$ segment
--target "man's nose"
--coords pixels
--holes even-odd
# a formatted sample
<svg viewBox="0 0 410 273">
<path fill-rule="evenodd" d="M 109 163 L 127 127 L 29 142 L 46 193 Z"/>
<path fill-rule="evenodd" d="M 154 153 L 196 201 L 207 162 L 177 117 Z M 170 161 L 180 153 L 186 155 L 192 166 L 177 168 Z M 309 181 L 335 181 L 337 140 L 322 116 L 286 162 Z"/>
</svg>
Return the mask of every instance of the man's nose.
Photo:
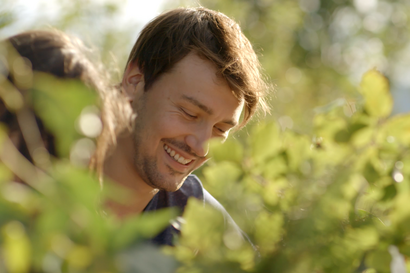
<svg viewBox="0 0 410 273">
<path fill-rule="evenodd" d="M 187 144 L 195 154 L 199 157 L 206 157 L 209 151 L 209 141 L 212 135 L 204 132 L 199 132 L 197 133 L 187 135 L 185 140 Z"/>
</svg>

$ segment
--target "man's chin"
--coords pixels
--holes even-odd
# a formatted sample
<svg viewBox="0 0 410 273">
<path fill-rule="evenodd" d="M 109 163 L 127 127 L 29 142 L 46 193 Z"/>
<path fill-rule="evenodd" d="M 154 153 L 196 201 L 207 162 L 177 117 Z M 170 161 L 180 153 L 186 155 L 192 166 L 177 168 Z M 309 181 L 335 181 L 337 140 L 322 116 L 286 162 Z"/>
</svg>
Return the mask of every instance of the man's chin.
<svg viewBox="0 0 410 273">
<path fill-rule="evenodd" d="M 169 192 L 174 192 L 181 188 L 181 187 L 188 176 L 189 174 L 187 175 L 182 175 L 179 177 L 175 177 L 173 174 L 170 178 L 170 176 L 161 176 L 161 180 L 157 176 L 155 180 L 149 180 L 149 182 L 147 182 L 148 185 L 156 189 L 157 189 Z"/>
<path fill-rule="evenodd" d="M 168 192 L 174 192 L 180 189 L 185 181 L 187 177 L 187 176 L 184 177 L 178 180 L 170 181 L 164 185 L 161 187 L 163 187 L 162 190 L 164 190 Z"/>
</svg>

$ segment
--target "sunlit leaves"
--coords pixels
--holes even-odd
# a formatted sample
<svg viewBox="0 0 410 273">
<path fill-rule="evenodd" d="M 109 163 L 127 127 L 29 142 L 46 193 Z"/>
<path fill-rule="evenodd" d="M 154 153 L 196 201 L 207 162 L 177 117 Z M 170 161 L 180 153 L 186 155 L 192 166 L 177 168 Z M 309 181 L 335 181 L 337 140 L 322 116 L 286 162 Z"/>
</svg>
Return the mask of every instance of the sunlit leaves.
<svg viewBox="0 0 410 273">
<path fill-rule="evenodd" d="M 390 264 L 392 259 L 387 249 L 382 249 L 384 250 L 377 250 L 370 253 L 366 256 L 366 260 L 365 261 L 368 266 L 376 270 L 376 272 L 386 272 L 384 273 L 390 272 Z"/>
<path fill-rule="evenodd" d="M 357 132 L 366 127 L 368 125 L 361 123 L 352 123 L 348 128 L 340 130 L 336 133 L 334 138 L 336 142 L 343 143 L 348 143 L 353 135 Z"/>
<path fill-rule="evenodd" d="M 219 139 L 212 141 L 211 141 L 209 150 L 210 148 L 209 157 L 213 159 L 212 160 L 216 162 L 223 161 L 230 161 L 235 162 L 240 164 L 242 162 L 244 155 L 243 147 L 239 142 L 239 141 L 235 139 L 230 138 L 223 143 L 221 143 Z"/>
<path fill-rule="evenodd" d="M 257 163 L 262 163 L 263 161 L 268 159 L 278 152 L 282 145 L 279 136 L 279 130 L 276 124 L 272 122 L 268 123 L 262 123 L 254 127 L 252 134 L 249 139 L 251 151 L 252 159 Z"/>
<path fill-rule="evenodd" d="M 230 219 L 219 210 L 191 198 L 182 219 L 178 218 L 182 236 L 176 242 L 176 248 L 166 248 L 167 258 L 157 248 L 143 244 L 145 239 L 156 235 L 176 217 L 176 211 L 167 209 L 118 222 L 103 205 L 105 198 L 126 202 L 133 195 L 106 183 L 108 194 L 101 192 L 98 180 L 88 172 L 74 167 L 63 160 L 56 160 L 47 171 L 47 187 L 37 192 L 23 185 L 8 182 L 12 177 L 8 171 L 0 169 L 1 178 L 0 212 L 1 240 L 5 263 L 10 272 L 28 272 L 33 268 L 40 271 L 100 272 L 102 267 L 105 271 L 144 272 L 153 268 L 162 272 L 236 272 L 253 271 L 257 273 L 273 272 L 353 272 L 364 266 L 368 271 L 388 272 L 390 260 L 388 246 L 396 244 L 401 254 L 408 258 L 410 246 L 409 239 L 410 212 L 408 208 L 410 164 L 410 124 L 408 115 L 391 117 L 387 80 L 373 70 L 365 75 L 361 88 L 366 105 L 346 114 L 346 100 L 340 100 L 317 111 L 314 130 L 309 135 L 280 129 L 275 122 L 264 121 L 253 126 L 246 141 L 231 139 L 224 143 L 210 142 L 211 161 L 200 170 L 204 185 L 225 207 L 257 247 L 258 252 L 229 225 Z M 67 155 L 70 146 L 77 136 L 74 125 L 79 113 L 86 106 L 94 103 L 94 96 L 91 91 L 77 83 L 49 79 L 51 86 L 38 84 L 33 92 L 34 107 L 59 140 L 60 153 Z M 8 225 L 19 226 L 19 236 L 7 233 Z M 58 89 L 62 96 L 56 96 L 51 87 Z M 25 263 L 17 265 L 16 259 L 24 259 Z"/>
<path fill-rule="evenodd" d="M 0 29 L 6 27 L 14 22 L 16 18 L 15 19 L 16 15 L 9 11 L 1 11 L 0 14 Z"/>
<path fill-rule="evenodd" d="M 251 246 L 241 234 L 230 225 L 230 220 L 223 215 L 220 210 L 208 204 L 205 205 L 194 198 L 190 198 L 184 215 L 185 221 L 182 227 L 182 237 L 174 250 L 168 250 L 183 264 L 178 271 L 183 272 L 244 272 L 242 268 L 248 268 L 253 265 L 253 260 L 255 253 Z"/>
<path fill-rule="evenodd" d="M 136 242 L 145 238 L 149 238 L 153 237 L 158 234 L 168 226 L 171 220 L 177 216 L 177 209 L 168 208 L 156 212 L 152 212 L 146 213 L 137 217 L 124 220 L 120 227 L 118 227 L 118 232 L 114 235 L 113 239 L 110 243 L 113 245 L 114 249 L 123 249 Z"/>
<path fill-rule="evenodd" d="M 89 248 L 85 246 L 81 246 L 77 245 L 79 246 L 74 246 L 70 251 L 67 256 L 67 262 L 75 269 L 79 270 L 84 269 L 91 264 L 93 256 Z"/>
<path fill-rule="evenodd" d="M 183 227 L 182 232 L 183 236 L 181 240 L 181 244 L 190 248 L 192 252 L 200 250 L 209 253 L 206 255 L 216 255 L 208 251 L 218 249 L 223 243 L 221 235 L 225 229 L 225 222 L 222 214 L 212 207 L 206 207 L 200 202 L 192 198 L 188 203 L 185 214 L 186 222 Z"/>
<path fill-rule="evenodd" d="M 5 264 L 7 268 L 9 273 L 24 273 L 30 271 L 30 263 L 32 248 L 24 226 L 20 222 L 16 221 L 13 221 L 3 226 L 1 232 L 3 241 L 2 250 L 4 257 Z"/>
<path fill-rule="evenodd" d="M 204 168 L 203 173 L 207 182 L 210 186 L 213 191 L 219 191 L 223 189 L 228 185 L 238 182 L 239 179 L 243 172 L 239 166 L 231 162 L 221 162 L 216 165 L 212 166 L 208 166 Z"/>
<path fill-rule="evenodd" d="M 410 143 L 410 115 L 408 114 L 400 114 L 402 115 L 398 115 L 394 116 L 387 121 L 382 128 L 382 136 L 391 143 L 396 141 L 396 140 L 406 144 Z"/>
<path fill-rule="evenodd" d="M 278 213 L 272 214 L 267 212 L 263 212 L 258 215 L 255 221 L 255 227 L 256 231 L 255 235 L 256 243 L 261 249 L 261 251 L 266 252 L 270 252 L 276 249 L 276 245 L 283 236 L 283 232 L 282 228 L 284 220 L 282 215 Z"/>
<path fill-rule="evenodd" d="M 43 121 L 48 129 L 55 135 L 56 139 L 57 151 L 60 156 L 68 156 L 71 145 L 76 138 L 78 138 L 78 134 L 75 128 L 76 121 L 82 111 L 86 106 L 95 105 L 97 102 L 97 93 L 88 88 L 82 83 L 76 80 L 61 80 L 48 75 L 39 73 L 35 75 L 33 90 L 31 93 L 31 97 L 35 111 Z"/>
<path fill-rule="evenodd" d="M 365 100 L 364 106 L 368 114 L 377 118 L 386 117 L 391 113 L 393 105 L 393 100 L 389 90 L 389 86 L 388 81 L 381 73 L 374 70 L 372 70 L 364 74 L 360 87 L 360 90 Z"/>
<path fill-rule="evenodd" d="M 371 184 L 375 183 L 380 177 L 380 175 L 376 169 L 371 161 L 370 161 L 366 163 L 363 170 L 363 174 L 367 181 Z"/>
<path fill-rule="evenodd" d="M 399 250 L 406 250 L 408 244 L 399 233 L 408 234 L 405 227 L 410 225 L 410 214 L 405 204 L 410 190 L 406 177 L 410 173 L 405 166 L 409 165 L 408 134 L 410 124 L 407 115 L 389 118 L 392 104 L 386 79 L 376 71 L 370 71 L 364 76 L 361 88 L 364 99 L 364 107 L 357 105 L 353 111 L 346 115 L 344 100 L 324 107 L 316 114 L 314 135 L 309 142 L 305 136 L 285 131 L 280 132 L 274 123 L 263 123 L 254 127 L 245 146 L 243 165 L 246 174 L 252 176 L 243 180 L 246 186 L 250 180 L 259 185 L 258 189 L 266 209 L 255 210 L 256 217 L 252 217 L 253 229 L 248 230 L 262 254 L 264 264 L 273 271 L 288 272 L 344 272 L 359 269 L 362 262 L 370 271 L 383 272 L 390 266 L 390 255 L 385 248 L 378 248 L 379 245 L 387 246 L 395 241 L 401 242 Z M 226 165 L 219 162 L 218 175 L 210 176 L 210 181 L 218 181 L 218 177 L 223 178 L 218 185 L 219 191 L 230 188 L 221 181 L 231 181 L 223 171 L 228 169 L 240 184 L 242 177 L 234 165 Z M 387 257 L 378 260 L 381 251 Z M 261 267 L 260 272 L 268 272 L 267 268 Z M 298 267 L 290 261 L 298 261 Z M 249 153 L 250 160 L 245 159 Z"/>
</svg>

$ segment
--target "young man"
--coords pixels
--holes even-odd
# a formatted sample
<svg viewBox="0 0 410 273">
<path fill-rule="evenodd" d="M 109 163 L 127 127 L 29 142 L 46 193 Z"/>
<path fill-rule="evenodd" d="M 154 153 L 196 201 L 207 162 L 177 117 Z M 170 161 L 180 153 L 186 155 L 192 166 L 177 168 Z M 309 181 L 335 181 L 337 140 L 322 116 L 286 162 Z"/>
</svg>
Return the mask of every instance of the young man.
<svg viewBox="0 0 410 273">
<path fill-rule="evenodd" d="M 112 208 L 120 217 L 166 207 L 177 206 L 183 210 L 189 197 L 193 196 L 221 210 L 228 221 L 237 228 L 223 208 L 202 186 L 199 179 L 190 174 L 207 160 L 208 147 L 207 142 L 212 138 L 227 139 L 230 129 L 244 126 L 253 115 L 259 104 L 266 110 L 262 97 L 264 85 L 260 75 L 258 60 L 249 42 L 235 22 L 223 14 L 203 8 L 179 8 L 162 14 L 149 23 L 142 31 L 130 55 L 122 82 L 122 90 L 130 101 L 133 111 L 137 116 L 134 121 L 132 133 L 119 137 L 116 148 L 104 164 L 104 173 L 113 180 L 128 188 L 135 198 L 127 205 L 110 204 Z M 172 244 L 172 235 L 175 231 L 171 226 L 154 240 L 161 244 Z"/>
</svg>

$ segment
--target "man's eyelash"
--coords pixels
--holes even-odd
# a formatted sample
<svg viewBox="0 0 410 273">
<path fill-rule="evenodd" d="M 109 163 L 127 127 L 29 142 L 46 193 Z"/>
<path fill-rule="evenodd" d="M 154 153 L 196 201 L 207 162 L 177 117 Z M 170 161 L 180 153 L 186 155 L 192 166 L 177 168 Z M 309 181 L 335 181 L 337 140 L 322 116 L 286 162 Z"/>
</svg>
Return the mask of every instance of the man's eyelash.
<svg viewBox="0 0 410 273">
<path fill-rule="evenodd" d="M 188 113 L 183 109 L 181 107 L 181 111 L 186 115 L 191 118 L 195 118 L 197 117 Z"/>
<path fill-rule="evenodd" d="M 216 129 L 222 133 L 226 133 L 228 131 L 225 131 L 217 127 L 215 127 Z"/>
<path fill-rule="evenodd" d="M 197 116 L 189 114 L 189 113 L 182 108 L 179 109 L 184 113 L 184 114 L 190 118 L 194 119 L 198 117 Z M 225 134 L 227 131 L 221 129 L 217 127 L 215 127 L 220 133 Z"/>
</svg>

